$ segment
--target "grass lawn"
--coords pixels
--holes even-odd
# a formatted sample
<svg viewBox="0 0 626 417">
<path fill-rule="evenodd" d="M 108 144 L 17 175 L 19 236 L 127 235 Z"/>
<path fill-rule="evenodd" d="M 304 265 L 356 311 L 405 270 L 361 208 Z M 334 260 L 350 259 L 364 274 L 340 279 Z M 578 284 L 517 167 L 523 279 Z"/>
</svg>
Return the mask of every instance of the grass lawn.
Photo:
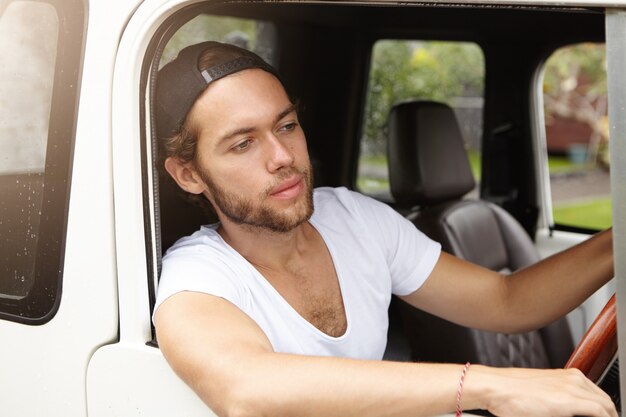
<svg viewBox="0 0 626 417">
<path fill-rule="evenodd" d="M 372 178 L 365 178 L 361 177 L 357 179 L 357 189 L 367 194 L 375 194 L 381 192 L 389 191 L 390 189 L 389 181 L 388 180 Z"/>
<path fill-rule="evenodd" d="M 611 201 L 608 197 L 585 202 L 564 204 L 560 205 L 554 205 L 553 210 L 554 221 L 558 224 L 569 225 L 594 229 L 606 229 L 612 225 L 612 214 Z"/>
<path fill-rule="evenodd" d="M 571 203 L 553 203 L 553 214 L 555 223 L 557 224 L 581 227 L 593 229 L 604 229 L 612 226 L 612 214 L 611 201 L 608 197 L 591 200 Z M 594 169 L 593 164 L 579 164 L 573 163 L 566 157 L 550 156 L 548 160 L 549 170 L 550 174 L 562 174 Z"/>
<path fill-rule="evenodd" d="M 480 182 L 481 178 L 481 153 L 468 149 L 467 151 L 470 164 L 470 167 L 476 182 Z"/>
</svg>

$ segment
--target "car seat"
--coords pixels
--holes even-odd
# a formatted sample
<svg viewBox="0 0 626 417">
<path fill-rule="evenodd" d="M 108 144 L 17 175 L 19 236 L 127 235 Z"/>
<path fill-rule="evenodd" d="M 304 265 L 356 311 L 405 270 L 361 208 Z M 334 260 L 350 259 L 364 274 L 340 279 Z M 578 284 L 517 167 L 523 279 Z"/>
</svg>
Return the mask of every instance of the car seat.
<svg viewBox="0 0 626 417">
<path fill-rule="evenodd" d="M 390 111 L 388 155 L 391 192 L 396 203 L 409 211 L 408 217 L 421 231 L 442 244 L 442 250 L 466 260 L 503 273 L 508 273 L 538 261 L 539 257 L 529 235 L 510 214 L 498 206 L 487 201 L 463 198 L 475 185 L 458 123 L 453 110 L 445 104 L 428 101 L 401 102 Z M 563 367 L 573 349 L 572 337 L 565 317 L 538 331 L 512 335 L 488 332 L 459 326 L 414 308 L 398 300 L 405 331 L 410 344 L 412 360 L 463 363 L 468 361 L 487 365 L 541 368 Z"/>
</svg>

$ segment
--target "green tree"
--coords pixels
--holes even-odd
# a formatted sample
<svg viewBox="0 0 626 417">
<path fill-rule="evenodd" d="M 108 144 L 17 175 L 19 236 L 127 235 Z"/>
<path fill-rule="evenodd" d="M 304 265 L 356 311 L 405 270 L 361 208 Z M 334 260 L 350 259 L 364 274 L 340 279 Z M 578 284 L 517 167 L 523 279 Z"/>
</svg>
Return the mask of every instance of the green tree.
<svg viewBox="0 0 626 417">
<path fill-rule="evenodd" d="M 592 131 L 588 147 L 588 157 L 590 162 L 595 162 L 608 167 L 609 161 L 608 146 L 609 136 L 607 112 L 607 98 L 605 46 L 601 44 L 583 43 L 558 49 L 546 62 L 544 77 L 544 98 L 546 121 L 549 125 L 551 117 L 557 116 L 586 124 Z"/>
<path fill-rule="evenodd" d="M 197 43 L 209 40 L 222 41 L 228 41 L 228 36 L 235 36 L 245 40 L 246 45 L 240 45 L 252 50 L 256 49 L 259 22 L 252 20 L 219 16 L 203 15 L 199 15 L 181 27 L 168 42 L 160 61 L 162 66 L 176 57 L 176 53 L 185 47 Z"/>
<path fill-rule="evenodd" d="M 482 96 L 484 73 L 483 55 L 479 47 L 475 44 L 455 42 L 421 41 L 401 41 L 389 40 L 377 42 L 373 50 L 367 101 L 365 111 L 364 136 L 365 152 L 371 155 L 381 155 L 385 154 L 386 134 L 386 125 L 389 112 L 393 105 L 402 101 L 416 98 L 450 103 L 457 96 Z"/>
</svg>

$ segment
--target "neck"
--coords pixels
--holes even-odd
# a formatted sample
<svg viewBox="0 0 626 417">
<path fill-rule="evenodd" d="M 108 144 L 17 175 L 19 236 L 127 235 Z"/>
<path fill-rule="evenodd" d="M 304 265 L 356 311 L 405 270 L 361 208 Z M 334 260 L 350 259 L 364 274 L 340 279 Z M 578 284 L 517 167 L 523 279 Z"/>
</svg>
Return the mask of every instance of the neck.
<svg viewBox="0 0 626 417">
<path fill-rule="evenodd" d="M 252 264 L 258 267 L 274 270 L 283 270 L 293 261 L 304 254 L 311 244 L 315 229 L 307 221 L 288 232 L 282 233 L 247 225 L 239 225 L 224 220 L 216 230 L 228 244 Z"/>
</svg>

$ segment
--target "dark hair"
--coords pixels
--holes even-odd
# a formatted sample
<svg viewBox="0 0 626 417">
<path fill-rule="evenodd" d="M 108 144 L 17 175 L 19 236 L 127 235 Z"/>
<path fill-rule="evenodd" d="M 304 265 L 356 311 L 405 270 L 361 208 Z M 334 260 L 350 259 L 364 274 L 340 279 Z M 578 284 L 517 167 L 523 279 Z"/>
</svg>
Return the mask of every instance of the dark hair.
<svg viewBox="0 0 626 417">
<path fill-rule="evenodd" d="M 197 142 L 197 133 L 191 131 L 183 124 L 179 133 L 164 141 L 164 151 L 163 162 L 169 157 L 173 157 L 184 163 L 191 163 L 195 165 Z M 212 217 L 216 215 L 214 208 L 207 198 L 201 194 L 190 193 L 175 185 L 183 199 L 195 206 L 200 207 L 205 214 Z M 173 178 L 165 172 L 164 174 L 165 180 L 174 182 Z"/>
</svg>

